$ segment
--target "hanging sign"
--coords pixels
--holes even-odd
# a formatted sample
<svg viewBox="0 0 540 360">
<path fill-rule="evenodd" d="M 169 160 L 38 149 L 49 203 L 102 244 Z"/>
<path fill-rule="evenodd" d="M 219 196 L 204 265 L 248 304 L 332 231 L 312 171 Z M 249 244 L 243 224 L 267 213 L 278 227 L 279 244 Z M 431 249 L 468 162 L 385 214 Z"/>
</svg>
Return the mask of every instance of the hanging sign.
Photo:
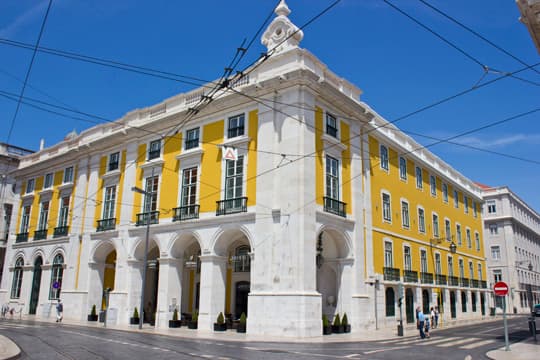
<svg viewBox="0 0 540 360">
<path fill-rule="evenodd" d="M 222 159 L 225 160 L 230 160 L 237 161 L 238 159 L 238 152 L 236 148 L 230 147 L 223 147 L 222 150 Z"/>
</svg>

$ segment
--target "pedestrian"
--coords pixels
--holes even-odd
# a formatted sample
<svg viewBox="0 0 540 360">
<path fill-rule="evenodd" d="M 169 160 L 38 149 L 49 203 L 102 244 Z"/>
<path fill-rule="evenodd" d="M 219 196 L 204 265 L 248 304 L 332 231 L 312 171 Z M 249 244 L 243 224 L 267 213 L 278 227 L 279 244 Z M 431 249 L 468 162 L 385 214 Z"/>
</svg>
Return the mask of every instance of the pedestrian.
<svg viewBox="0 0 540 360">
<path fill-rule="evenodd" d="M 424 327 L 425 336 L 428 338 L 430 338 L 429 329 L 430 331 L 430 321 L 429 316 L 425 316 L 425 329 Z"/>
<path fill-rule="evenodd" d="M 2 317 L 4 318 L 6 317 L 8 312 L 9 312 L 9 306 L 6 302 L 5 304 L 3 304 L 1 309 Z"/>
<path fill-rule="evenodd" d="M 438 327 L 439 313 L 438 306 L 436 306 L 434 310 L 435 312 L 434 327 L 436 328 Z"/>
<path fill-rule="evenodd" d="M 431 319 L 430 318 L 432 327 L 434 329 L 436 328 L 435 315 L 435 311 L 434 307 L 431 307 L 430 315 Z"/>
<path fill-rule="evenodd" d="M 58 299 L 58 302 L 56 306 L 57 317 L 56 322 L 61 322 L 63 318 L 63 305 L 61 299 Z"/>
<path fill-rule="evenodd" d="M 422 338 L 423 340 L 426 336 L 424 332 L 425 322 L 425 316 L 420 308 L 421 307 L 417 307 L 417 326 L 419 330 L 421 339 Z"/>
</svg>

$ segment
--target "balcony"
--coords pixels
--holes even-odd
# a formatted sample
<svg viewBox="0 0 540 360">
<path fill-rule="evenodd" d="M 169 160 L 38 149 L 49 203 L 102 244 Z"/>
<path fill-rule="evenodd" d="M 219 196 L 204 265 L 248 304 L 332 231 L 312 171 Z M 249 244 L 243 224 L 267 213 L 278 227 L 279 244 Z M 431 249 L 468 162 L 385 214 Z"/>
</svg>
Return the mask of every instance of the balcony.
<svg viewBox="0 0 540 360">
<path fill-rule="evenodd" d="M 483 280 L 480 280 L 480 288 L 485 289 L 487 288 L 487 282 Z"/>
<path fill-rule="evenodd" d="M 424 284 L 433 284 L 433 275 L 432 273 L 422 272 L 420 273 L 421 283 Z"/>
<path fill-rule="evenodd" d="M 28 240 L 28 232 L 24 232 L 26 233 L 20 233 L 16 235 L 16 241 L 14 242 L 18 243 L 27 242 Z"/>
<path fill-rule="evenodd" d="M 481 287 L 478 285 L 480 285 L 479 280 L 473 279 L 471 279 L 470 282 L 471 284 L 469 285 L 473 288 L 477 288 Z"/>
<path fill-rule="evenodd" d="M 418 273 L 417 271 L 407 270 L 403 270 L 403 272 L 404 282 L 411 283 L 417 283 L 418 281 Z"/>
<path fill-rule="evenodd" d="M 454 276 L 449 276 L 448 279 L 448 285 L 451 286 L 459 286 L 459 282 L 458 277 Z"/>
<path fill-rule="evenodd" d="M 384 267 L 383 269 L 384 275 L 384 280 L 393 281 L 399 281 L 400 279 L 400 270 L 397 268 Z"/>
<path fill-rule="evenodd" d="M 442 274 L 436 274 L 436 284 L 439 285 L 447 285 L 447 276 Z"/>
<path fill-rule="evenodd" d="M 97 220 L 97 227 L 96 231 L 99 232 L 110 230 L 114 230 L 116 225 L 116 218 L 111 218 L 107 219 Z"/>
<path fill-rule="evenodd" d="M 325 197 L 323 198 L 324 202 L 324 211 L 327 212 L 343 217 L 346 217 L 346 203 L 333 199 L 329 197 Z"/>
<path fill-rule="evenodd" d="M 174 215 L 173 216 L 173 221 L 180 221 L 192 219 L 198 219 L 199 217 L 199 205 L 187 205 L 189 206 L 176 207 L 178 208 L 173 208 Z"/>
<path fill-rule="evenodd" d="M 147 219 L 149 214 L 149 216 L 150 224 L 158 224 L 159 222 L 159 211 L 152 211 L 148 213 L 146 212 L 137 214 L 136 226 L 140 226 L 147 225 Z"/>
<path fill-rule="evenodd" d="M 216 216 L 232 214 L 236 213 L 247 212 L 247 197 L 240 197 L 238 198 L 228 199 L 226 200 L 216 201 Z"/>
<path fill-rule="evenodd" d="M 48 231 L 47 229 L 44 229 L 40 230 L 36 230 L 34 233 L 34 240 L 41 240 L 46 239 L 48 234 L 47 235 Z"/>
<path fill-rule="evenodd" d="M 460 284 L 458 284 L 462 287 L 468 287 L 470 286 L 469 279 L 467 278 L 460 278 Z"/>
<path fill-rule="evenodd" d="M 69 227 L 67 226 L 60 226 L 54 228 L 53 238 L 59 237 L 66 236 L 68 235 Z"/>
</svg>

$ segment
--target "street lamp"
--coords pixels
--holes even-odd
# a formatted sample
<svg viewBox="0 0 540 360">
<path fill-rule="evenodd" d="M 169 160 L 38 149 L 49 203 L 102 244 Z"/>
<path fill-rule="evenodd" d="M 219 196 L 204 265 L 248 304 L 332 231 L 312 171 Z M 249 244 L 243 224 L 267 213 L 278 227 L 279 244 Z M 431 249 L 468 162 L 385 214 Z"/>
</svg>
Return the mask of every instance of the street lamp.
<svg viewBox="0 0 540 360">
<path fill-rule="evenodd" d="M 153 192 L 149 192 L 134 186 L 130 190 L 142 194 L 146 197 L 144 202 L 147 206 L 144 213 L 146 218 L 146 228 L 145 247 L 144 254 L 143 267 L 141 295 L 140 305 L 141 315 L 139 319 L 139 329 L 143 329 L 142 328 L 144 317 L 144 307 L 145 297 L 146 277 L 148 257 L 148 248 L 150 225 L 150 203 L 151 199 L 149 197 L 153 195 Z"/>
</svg>

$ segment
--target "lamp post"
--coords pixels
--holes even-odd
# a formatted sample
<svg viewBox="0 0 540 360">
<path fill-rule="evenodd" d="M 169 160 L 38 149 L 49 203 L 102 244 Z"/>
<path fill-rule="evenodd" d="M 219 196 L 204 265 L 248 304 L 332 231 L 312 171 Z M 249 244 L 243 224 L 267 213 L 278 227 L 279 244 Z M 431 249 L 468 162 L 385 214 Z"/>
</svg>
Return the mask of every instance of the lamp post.
<svg viewBox="0 0 540 360">
<path fill-rule="evenodd" d="M 130 189 L 133 191 L 145 195 L 145 207 L 146 227 L 145 246 L 143 264 L 142 284 L 141 293 L 140 307 L 141 315 L 139 319 L 139 329 L 143 329 L 142 328 L 144 317 L 144 305 L 145 297 L 146 277 L 148 257 L 148 248 L 150 225 L 150 197 L 153 193 L 139 188 L 134 186 Z M 153 168 L 152 170 L 152 178 L 153 176 Z"/>
<path fill-rule="evenodd" d="M 455 254 L 457 251 L 457 246 L 453 240 L 453 235 L 449 235 L 444 238 L 436 237 L 438 238 L 431 238 L 430 241 L 431 254 L 433 259 L 434 265 L 434 270 L 436 271 L 436 266 L 434 257 L 433 252 L 433 245 L 440 245 L 444 239 L 451 242 L 448 249 L 451 254 Z M 438 296 L 437 299 L 437 307 L 441 313 L 443 312 L 444 308 L 438 305 L 441 303 L 443 294 L 441 287 L 437 287 Z M 442 328 L 442 316 L 441 314 L 440 319 L 440 325 Z M 437 284 L 439 280 L 437 277 L 438 274 L 436 272 L 436 282 Z"/>
</svg>

